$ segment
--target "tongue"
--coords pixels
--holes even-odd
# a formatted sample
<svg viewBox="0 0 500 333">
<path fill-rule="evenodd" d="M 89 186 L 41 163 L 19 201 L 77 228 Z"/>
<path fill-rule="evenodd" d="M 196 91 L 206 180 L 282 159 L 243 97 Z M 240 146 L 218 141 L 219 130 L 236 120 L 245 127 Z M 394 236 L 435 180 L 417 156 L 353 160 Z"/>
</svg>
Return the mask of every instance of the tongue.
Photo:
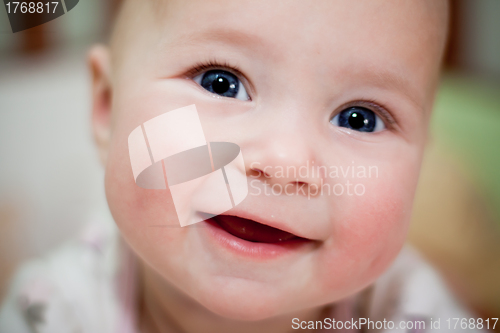
<svg viewBox="0 0 500 333">
<path fill-rule="evenodd" d="M 255 221 L 227 215 L 219 215 L 211 219 L 216 222 L 227 232 L 235 236 L 252 242 L 275 243 L 290 240 L 298 237 L 290 233 L 268 226 L 255 222 Z"/>
</svg>

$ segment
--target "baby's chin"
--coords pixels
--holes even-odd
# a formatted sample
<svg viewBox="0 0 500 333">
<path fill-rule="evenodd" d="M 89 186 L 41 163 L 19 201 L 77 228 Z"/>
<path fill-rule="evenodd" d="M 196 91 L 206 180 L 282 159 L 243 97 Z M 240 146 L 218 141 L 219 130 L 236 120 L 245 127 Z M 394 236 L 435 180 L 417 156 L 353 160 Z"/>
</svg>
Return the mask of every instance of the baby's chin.
<svg viewBox="0 0 500 333">
<path fill-rule="evenodd" d="M 213 285 L 202 285 L 195 293 L 195 299 L 204 307 L 211 312 L 230 320 L 251 322 L 260 321 L 270 318 L 275 318 L 279 316 L 287 316 L 300 309 L 304 309 L 304 301 L 298 293 L 287 292 L 285 294 L 275 286 L 267 286 L 260 283 L 248 280 L 223 278 L 225 279 L 217 282 L 218 286 L 214 288 Z"/>
<path fill-rule="evenodd" d="M 345 288 L 345 283 L 327 291 L 320 286 L 324 285 L 319 281 L 308 281 L 305 285 L 300 286 L 302 281 L 294 281 L 297 283 L 290 283 L 286 281 L 272 283 L 255 279 L 247 279 L 238 277 L 206 275 L 205 278 L 199 277 L 193 286 L 183 285 L 188 291 L 188 296 L 208 311 L 229 320 L 253 322 L 279 317 L 290 318 L 303 316 L 313 309 L 340 301 L 358 290 Z"/>
</svg>

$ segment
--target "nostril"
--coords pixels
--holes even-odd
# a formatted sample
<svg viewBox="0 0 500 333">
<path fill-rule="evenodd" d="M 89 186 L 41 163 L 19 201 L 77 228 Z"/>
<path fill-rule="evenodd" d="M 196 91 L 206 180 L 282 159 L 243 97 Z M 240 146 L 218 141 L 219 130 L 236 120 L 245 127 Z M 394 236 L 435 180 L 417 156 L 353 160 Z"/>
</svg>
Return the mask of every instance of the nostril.
<svg viewBox="0 0 500 333">
<path fill-rule="evenodd" d="M 307 191 L 309 188 L 309 184 L 308 182 L 300 181 L 296 180 L 298 181 L 293 181 L 289 182 L 290 185 L 291 183 L 293 187 L 297 189 L 303 189 Z"/>
<path fill-rule="evenodd" d="M 267 178 L 271 178 L 271 176 L 270 174 L 263 171 L 259 169 L 255 168 L 251 169 L 250 169 L 247 174 L 248 177 L 257 178 L 263 177 Z"/>
<path fill-rule="evenodd" d="M 300 185 L 306 186 L 308 185 L 307 182 L 299 181 L 292 181 L 291 184 L 293 184 L 297 186 L 302 186 Z"/>
<path fill-rule="evenodd" d="M 299 196 L 305 196 L 309 198 L 315 198 L 322 195 L 323 191 L 322 187 L 318 184 L 309 182 L 296 180 L 297 181 L 291 181 L 287 183 L 284 187 L 287 195 L 293 194 Z"/>
</svg>

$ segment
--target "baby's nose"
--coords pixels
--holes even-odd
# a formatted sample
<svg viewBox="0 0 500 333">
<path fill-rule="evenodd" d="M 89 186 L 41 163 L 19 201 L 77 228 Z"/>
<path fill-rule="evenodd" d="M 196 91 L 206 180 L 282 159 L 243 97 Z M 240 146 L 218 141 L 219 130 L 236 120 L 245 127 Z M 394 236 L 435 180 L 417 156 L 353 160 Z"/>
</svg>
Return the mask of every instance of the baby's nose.
<svg viewBox="0 0 500 333">
<path fill-rule="evenodd" d="M 289 191 L 295 191 L 294 186 L 306 187 L 314 186 L 317 188 L 321 187 L 323 176 L 315 152 L 314 147 L 298 135 L 285 135 L 281 132 L 280 134 L 270 138 L 257 147 L 249 147 L 245 152 L 245 158 L 247 175 L 251 178 L 259 180 L 272 186 L 277 184 Z"/>
</svg>

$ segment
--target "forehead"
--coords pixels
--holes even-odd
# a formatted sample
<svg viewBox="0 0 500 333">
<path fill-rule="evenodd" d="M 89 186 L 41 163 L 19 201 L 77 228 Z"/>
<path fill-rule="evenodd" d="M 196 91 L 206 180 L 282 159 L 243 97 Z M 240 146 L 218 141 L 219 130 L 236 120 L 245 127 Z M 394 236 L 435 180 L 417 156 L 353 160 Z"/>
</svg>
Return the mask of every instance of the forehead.
<svg viewBox="0 0 500 333">
<path fill-rule="evenodd" d="M 395 0 L 361 1 L 344 1 L 318 0 L 314 1 L 292 0 L 281 1 L 255 0 L 220 0 L 214 1 L 192 0 L 155 0 L 154 9 L 158 23 L 169 29 L 170 35 L 175 35 L 180 39 L 199 42 L 227 35 L 233 41 L 244 45 L 255 40 L 249 37 L 256 37 L 269 51 L 286 47 L 317 52 L 326 49 L 337 52 L 347 43 L 355 44 L 360 42 L 367 43 L 367 47 L 376 45 L 397 47 L 406 42 L 401 49 L 441 40 L 446 24 L 445 1 L 428 0 L 400 1 Z"/>
</svg>

